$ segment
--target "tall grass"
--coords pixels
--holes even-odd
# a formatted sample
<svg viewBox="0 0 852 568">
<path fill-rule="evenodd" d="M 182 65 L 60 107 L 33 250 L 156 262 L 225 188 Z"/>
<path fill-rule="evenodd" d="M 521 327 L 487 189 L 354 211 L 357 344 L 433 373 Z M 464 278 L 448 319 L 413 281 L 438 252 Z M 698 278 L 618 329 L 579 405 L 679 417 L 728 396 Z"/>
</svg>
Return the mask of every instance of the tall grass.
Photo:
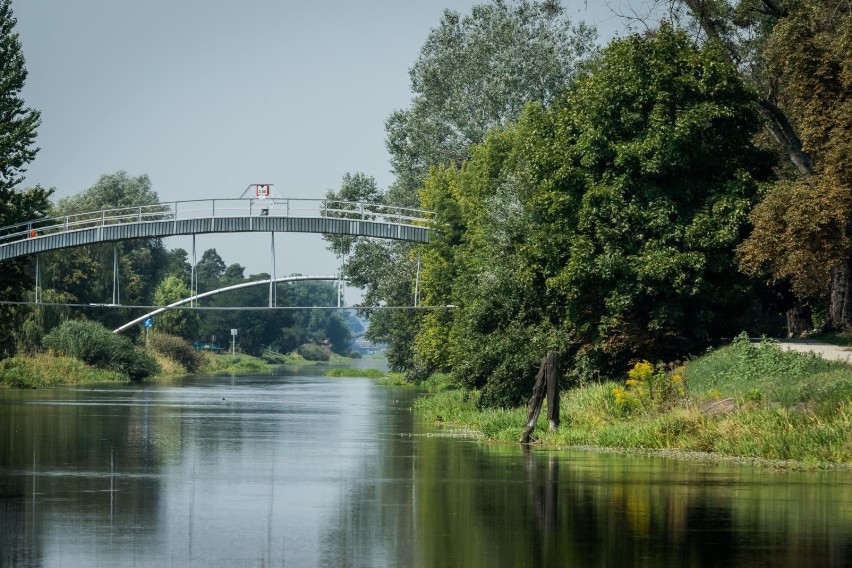
<svg viewBox="0 0 852 568">
<path fill-rule="evenodd" d="M 362 377 L 378 379 L 384 378 L 386 377 L 386 373 L 380 370 L 373 368 L 360 369 L 358 368 L 333 368 L 326 371 L 326 376 L 333 377 Z"/>
<path fill-rule="evenodd" d="M 48 354 L 40 354 L 33 356 L 18 356 L 7 359 L 0 360 L 0 385 L 11 388 L 43 388 L 67 385 L 88 384 L 111 382 L 128 382 L 128 376 L 117 372 L 99 369 L 88 365 L 73 357 L 55 356 Z"/>
<path fill-rule="evenodd" d="M 258 358 L 243 354 L 236 354 L 232 355 L 209 355 L 202 364 L 199 371 L 209 373 L 230 371 L 235 372 L 257 372 L 272 369 L 271 365 Z"/>
<path fill-rule="evenodd" d="M 781 404 L 790 407 L 801 403 L 831 411 L 852 395 L 852 366 L 846 363 L 826 360 L 812 353 L 800 353 L 782 350 L 776 341 L 764 340 L 758 345 L 752 345 L 746 336 L 741 335 L 729 345 L 695 360 L 687 366 L 685 375 L 690 393 L 696 398 L 729 397 L 745 401 Z"/>
</svg>

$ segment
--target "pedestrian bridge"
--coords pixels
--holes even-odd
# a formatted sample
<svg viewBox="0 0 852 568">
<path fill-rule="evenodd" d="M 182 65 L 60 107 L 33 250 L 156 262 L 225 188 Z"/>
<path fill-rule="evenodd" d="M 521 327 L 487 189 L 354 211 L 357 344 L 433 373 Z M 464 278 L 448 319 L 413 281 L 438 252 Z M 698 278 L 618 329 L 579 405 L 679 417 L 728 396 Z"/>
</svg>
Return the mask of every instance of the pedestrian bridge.
<svg viewBox="0 0 852 568">
<path fill-rule="evenodd" d="M 210 233 L 261 232 L 296 232 L 379 238 L 424 243 L 429 242 L 429 228 L 432 222 L 432 213 L 424 210 L 371 203 L 295 198 L 241 198 L 180 201 L 150 205 L 109 209 L 43 218 L 0 228 L 0 261 L 71 247 L 117 241 Z"/>
</svg>

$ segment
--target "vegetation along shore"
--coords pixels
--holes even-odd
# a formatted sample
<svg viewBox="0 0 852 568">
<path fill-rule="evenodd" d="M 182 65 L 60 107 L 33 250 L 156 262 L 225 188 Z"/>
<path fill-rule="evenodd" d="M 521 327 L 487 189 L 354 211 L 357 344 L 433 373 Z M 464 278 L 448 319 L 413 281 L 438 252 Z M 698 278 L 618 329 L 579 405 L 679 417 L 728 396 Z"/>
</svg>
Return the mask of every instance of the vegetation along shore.
<svg viewBox="0 0 852 568">
<path fill-rule="evenodd" d="M 709 352 L 681 366 L 671 368 L 640 361 L 629 371 L 627 380 L 593 383 L 562 391 L 560 402 L 562 425 L 554 432 L 548 432 L 546 419 L 540 418 L 535 435 L 539 444 L 551 448 L 583 446 L 628 450 L 675 451 L 692 458 L 709 453 L 719 457 L 749 458 L 784 467 L 852 466 L 852 366 L 842 362 L 828 361 L 813 354 L 783 351 L 776 342 L 766 340 L 755 346 L 743 334 L 727 346 Z M 520 406 L 509 409 L 481 407 L 481 390 L 457 388 L 447 375 L 434 375 L 423 385 L 432 393 L 417 400 L 416 412 L 449 428 L 458 427 L 478 432 L 488 441 L 516 443 L 525 423 L 526 408 Z"/>
</svg>

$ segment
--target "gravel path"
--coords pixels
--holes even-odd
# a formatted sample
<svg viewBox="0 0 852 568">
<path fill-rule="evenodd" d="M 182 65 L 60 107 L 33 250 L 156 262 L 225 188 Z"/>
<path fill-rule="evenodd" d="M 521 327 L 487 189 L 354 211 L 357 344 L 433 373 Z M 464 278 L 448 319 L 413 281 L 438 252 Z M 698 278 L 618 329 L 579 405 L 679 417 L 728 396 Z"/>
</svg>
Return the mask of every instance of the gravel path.
<svg viewBox="0 0 852 568">
<path fill-rule="evenodd" d="M 828 360 L 832 360 L 843 361 L 852 364 L 852 348 L 833 345 L 814 340 L 804 339 L 781 339 L 780 342 L 782 349 L 804 352 L 813 352 Z M 754 342 L 759 344 L 759 341 Z"/>
</svg>

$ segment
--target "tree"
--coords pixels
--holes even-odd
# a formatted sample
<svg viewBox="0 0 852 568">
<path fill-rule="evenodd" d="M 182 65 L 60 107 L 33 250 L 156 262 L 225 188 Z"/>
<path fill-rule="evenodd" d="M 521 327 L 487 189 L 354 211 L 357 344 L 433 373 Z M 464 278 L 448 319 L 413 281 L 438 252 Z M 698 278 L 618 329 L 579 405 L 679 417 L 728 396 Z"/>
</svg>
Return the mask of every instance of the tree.
<svg viewBox="0 0 852 568">
<path fill-rule="evenodd" d="M 180 310 L 169 310 L 156 316 L 155 328 L 157 332 L 178 336 L 191 341 L 197 337 L 199 326 L 199 317 L 197 313 Z M 169 275 L 160 282 L 155 291 L 154 298 L 154 305 L 165 306 L 190 296 L 190 292 L 187 286 L 177 277 L 173 275 Z"/>
<path fill-rule="evenodd" d="M 219 281 L 225 273 L 226 267 L 224 260 L 219 255 L 215 249 L 208 249 L 203 254 L 201 259 L 196 265 L 196 275 L 200 291 L 209 291 L 219 288 Z"/>
<path fill-rule="evenodd" d="M 38 149 L 34 145 L 40 118 L 39 112 L 27 107 L 21 95 L 27 76 L 27 72 L 10 0 L 0 0 L 0 79 L 0 173 L 0 228 L 44 216 L 49 206 L 49 197 L 53 191 L 37 187 L 22 191 L 16 189 L 23 179 L 26 166 L 34 159 Z M 0 262 L 0 300 L 19 300 L 32 279 L 25 270 L 27 263 L 26 259 Z M 12 307 L 4 305 L 0 307 L 0 358 L 15 353 L 15 332 L 20 322 L 21 312 Z"/>
<path fill-rule="evenodd" d="M 717 47 L 696 48 L 685 35 L 665 26 L 655 33 L 614 41 L 566 93 L 549 107 L 531 103 L 516 125 L 490 135 L 461 168 L 434 172 L 424 187 L 424 204 L 437 210 L 438 226 L 424 256 L 424 291 L 431 304 L 457 304 L 451 313 L 429 315 L 418 333 L 416 357 L 431 362 L 446 360 L 456 381 L 482 389 L 483 404 L 516 404 L 531 384 L 537 363 L 549 349 L 566 353 L 573 378 L 586 380 L 620 374 L 631 359 L 670 360 L 703 349 L 715 340 L 736 333 L 744 324 L 754 295 L 752 285 L 737 269 L 733 250 L 745 234 L 748 213 L 757 199 L 759 182 L 771 176 L 769 156 L 750 142 L 759 125 L 754 93 L 745 87 Z"/>
<path fill-rule="evenodd" d="M 574 27 L 556 3 L 495 1 L 474 6 L 469 17 L 446 9 L 438 27 L 432 30 L 423 46 L 419 57 L 409 72 L 413 97 L 411 107 L 393 112 L 386 122 L 387 141 L 393 171 L 397 176 L 394 195 L 396 204 L 407 197 L 407 204 L 416 204 L 416 191 L 431 166 L 451 163 L 459 165 L 468 157 L 470 145 L 483 141 L 489 131 L 516 119 L 528 101 L 549 102 L 568 85 L 576 72 L 578 63 L 592 53 L 595 31 L 583 24 Z"/>
<path fill-rule="evenodd" d="M 417 207 L 419 202 L 418 191 L 432 166 L 459 165 L 468 157 L 470 145 L 481 142 L 490 129 L 500 127 L 516 119 L 527 102 L 536 100 L 547 103 L 570 84 L 581 62 L 593 52 L 594 30 L 582 24 L 574 27 L 556 2 L 494 1 L 473 7 L 470 16 L 447 10 L 436 28 L 430 32 L 410 72 L 413 97 L 410 107 L 393 112 L 386 122 L 387 143 L 396 180 L 386 193 L 378 196 L 368 189 L 357 194 L 380 203 Z M 418 249 L 410 244 L 379 242 L 361 239 L 354 246 L 351 241 L 332 241 L 335 252 L 351 252 L 344 266 L 344 274 L 351 283 L 365 290 L 364 306 L 409 306 L 413 303 Z M 414 366 L 412 342 L 422 316 L 417 311 L 380 310 L 361 312 L 371 320 L 367 337 L 373 341 L 388 343 L 389 366 L 396 370 L 411 370 Z M 352 186 L 352 177 L 345 178 L 340 191 L 328 193 L 330 199 L 342 199 Z"/>
<path fill-rule="evenodd" d="M 118 257 L 118 299 L 123 304 L 150 305 L 153 301 L 154 290 L 164 275 L 168 260 L 161 238 L 89 245 L 62 250 L 43 255 L 42 265 L 48 286 L 81 302 L 110 302 L 113 296 L 114 262 Z M 147 175 L 133 177 L 122 170 L 114 174 L 103 174 L 94 185 L 83 192 L 59 200 L 51 212 L 55 215 L 158 204 L 159 200 Z M 131 314 L 124 310 L 97 311 L 87 309 L 86 316 L 109 327 L 116 327 L 130 319 Z"/>
<path fill-rule="evenodd" d="M 180 247 L 166 251 L 164 274 L 175 276 L 189 288 L 192 272 L 192 266 L 188 260 L 188 252 L 184 249 Z"/>
<path fill-rule="evenodd" d="M 792 289 L 797 301 L 788 314 L 789 334 L 812 329 L 811 311 L 823 313 L 822 326 L 835 329 L 852 329 L 852 251 L 848 245 L 837 246 L 848 240 L 852 215 L 846 195 L 852 190 L 849 159 L 852 105 L 848 51 L 852 36 L 852 6 L 846 0 L 741 0 L 733 4 L 716 0 L 678 0 L 675 4 L 684 4 L 708 39 L 725 46 L 732 61 L 738 64 L 744 79 L 755 84 L 764 95 L 758 104 L 766 115 L 770 139 L 793 167 L 779 169 L 782 182 L 766 193 L 766 200 L 754 212 L 755 234 L 742 247 L 743 270 Z M 839 242 L 837 232 L 817 223 L 815 219 L 829 219 L 842 225 Z M 822 286 L 819 292 L 798 277 L 807 272 Z M 790 259 L 803 259 L 807 266 L 793 267 Z M 795 236 L 789 232 L 797 227 L 805 231 Z M 827 194 L 837 199 L 824 199 Z"/>
</svg>

